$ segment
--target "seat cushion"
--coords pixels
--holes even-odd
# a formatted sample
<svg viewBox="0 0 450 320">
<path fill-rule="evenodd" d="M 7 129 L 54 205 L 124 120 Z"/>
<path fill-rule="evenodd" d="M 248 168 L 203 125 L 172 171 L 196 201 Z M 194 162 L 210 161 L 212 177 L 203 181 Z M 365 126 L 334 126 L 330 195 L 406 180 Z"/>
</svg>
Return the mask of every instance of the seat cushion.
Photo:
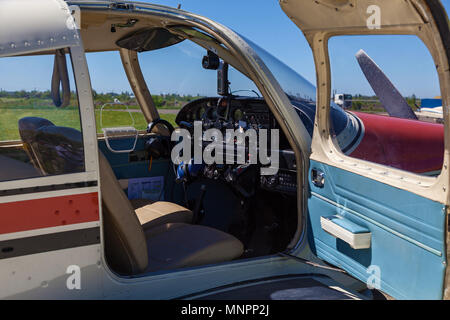
<svg viewBox="0 0 450 320">
<path fill-rule="evenodd" d="M 142 226 L 145 230 L 161 225 L 169 223 L 191 223 L 193 218 L 193 213 L 188 209 L 177 204 L 163 201 L 159 201 L 152 204 L 146 205 L 135 210 L 137 216 Z"/>
<path fill-rule="evenodd" d="M 204 226 L 181 223 L 170 223 L 153 228 L 146 231 L 149 262 L 146 272 L 162 270 L 182 268 L 223 262 L 235 259 L 242 255 L 244 248 L 242 243 L 235 237 L 219 230 Z"/>
</svg>

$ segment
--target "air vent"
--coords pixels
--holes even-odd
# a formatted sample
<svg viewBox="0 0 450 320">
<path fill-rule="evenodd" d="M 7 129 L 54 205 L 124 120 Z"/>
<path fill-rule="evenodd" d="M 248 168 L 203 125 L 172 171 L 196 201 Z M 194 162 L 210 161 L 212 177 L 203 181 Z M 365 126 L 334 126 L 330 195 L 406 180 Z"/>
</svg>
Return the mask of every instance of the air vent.
<svg viewBox="0 0 450 320">
<path fill-rule="evenodd" d="M 111 3 L 109 6 L 110 9 L 117 10 L 129 11 L 134 10 L 135 7 L 134 4 L 122 3 Z"/>
</svg>

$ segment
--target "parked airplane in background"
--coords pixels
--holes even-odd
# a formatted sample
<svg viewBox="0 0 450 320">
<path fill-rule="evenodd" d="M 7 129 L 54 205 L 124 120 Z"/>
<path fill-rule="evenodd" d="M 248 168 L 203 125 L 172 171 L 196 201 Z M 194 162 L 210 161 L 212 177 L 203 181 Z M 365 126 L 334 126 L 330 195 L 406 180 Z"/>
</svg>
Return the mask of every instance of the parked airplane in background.
<svg viewBox="0 0 450 320">
<path fill-rule="evenodd" d="M 246 38 L 207 18 L 170 7 L 123 1 L 2 0 L 0 8 L 0 40 L 0 57 L 12 65 L 36 58 L 52 59 L 50 101 L 2 99 L 4 124 L 18 123 L 12 130 L 21 140 L 0 142 L 0 298 L 98 298 L 307 299 L 366 299 L 379 292 L 400 299 L 449 299 L 448 248 L 448 207 L 450 203 L 449 146 L 443 135 L 450 122 L 449 113 L 444 113 L 444 125 L 420 121 L 387 77 L 363 51 L 356 55 L 363 71 L 389 116 L 344 110 L 330 102 L 331 90 L 328 39 L 341 35 L 409 34 L 419 36 L 429 49 L 437 69 L 445 109 L 450 98 L 448 19 L 440 1 L 297 0 L 281 1 L 280 6 L 305 35 L 312 48 L 317 72 L 316 87 Z M 264 129 L 279 130 L 279 158 L 279 172 L 271 176 L 260 175 L 261 164 L 195 164 L 195 160 L 175 166 L 170 156 L 174 145 L 168 135 L 194 130 L 198 120 L 203 130 L 235 130 L 236 135 Z M 179 45 L 187 41 L 201 48 L 205 55 L 198 60 L 198 73 L 217 69 L 217 96 L 197 98 L 182 107 L 175 119 L 178 129 L 161 117 L 146 82 L 142 60 L 145 55 Z M 108 101 L 100 109 L 93 106 L 92 67 L 85 57 L 100 52 L 117 53 L 147 127 L 147 131 L 140 131 L 133 125 L 107 127 L 104 107 L 120 101 Z M 231 95 L 229 72 L 235 71 L 251 81 L 263 97 Z M 367 7 L 377 5 L 384 14 L 378 29 L 367 28 Z M 19 68 L 8 74 L 2 72 L 2 77 L 18 78 Z M 26 77 L 36 76 L 28 63 Z M 31 112 L 23 114 L 24 105 L 32 105 Z M 188 141 L 193 150 L 198 147 L 197 141 Z M 64 110 L 64 117 L 55 116 Z"/>
</svg>

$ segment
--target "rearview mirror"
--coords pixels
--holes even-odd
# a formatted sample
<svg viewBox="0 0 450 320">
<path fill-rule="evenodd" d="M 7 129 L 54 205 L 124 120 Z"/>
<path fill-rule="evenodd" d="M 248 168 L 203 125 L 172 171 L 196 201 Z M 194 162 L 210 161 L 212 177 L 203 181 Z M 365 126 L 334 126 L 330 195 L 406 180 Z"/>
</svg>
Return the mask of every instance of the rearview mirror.
<svg viewBox="0 0 450 320">
<path fill-rule="evenodd" d="M 221 61 L 219 67 L 217 71 L 217 91 L 218 95 L 224 96 L 228 96 L 229 95 L 229 91 L 228 70 L 228 63 Z"/>
</svg>

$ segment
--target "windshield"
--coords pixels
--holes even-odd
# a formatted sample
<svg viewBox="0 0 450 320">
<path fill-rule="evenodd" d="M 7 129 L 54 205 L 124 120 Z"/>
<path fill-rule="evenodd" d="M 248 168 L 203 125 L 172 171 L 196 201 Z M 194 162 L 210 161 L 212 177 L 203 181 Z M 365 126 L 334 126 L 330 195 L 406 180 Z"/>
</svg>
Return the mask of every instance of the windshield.
<svg viewBox="0 0 450 320">
<path fill-rule="evenodd" d="M 304 99 L 310 101 L 315 101 L 316 97 L 316 87 L 292 69 L 244 36 L 240 35 L 255 51 L 264 62 L 279 83 L 286 94 L 292 99 Z"/>
</svg>

